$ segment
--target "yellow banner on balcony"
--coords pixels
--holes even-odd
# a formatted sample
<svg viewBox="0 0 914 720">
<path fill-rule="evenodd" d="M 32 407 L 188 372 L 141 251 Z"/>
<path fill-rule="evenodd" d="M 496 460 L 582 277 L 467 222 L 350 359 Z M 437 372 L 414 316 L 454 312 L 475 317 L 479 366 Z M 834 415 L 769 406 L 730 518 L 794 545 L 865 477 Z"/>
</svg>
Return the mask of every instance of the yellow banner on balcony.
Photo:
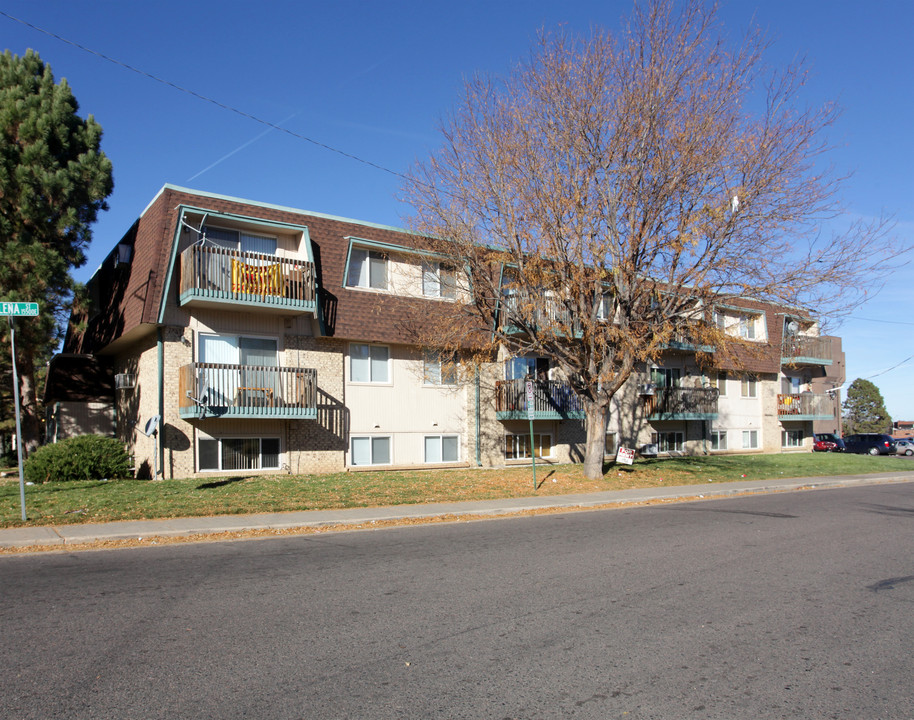
<svg viewBox="0 0 914 720">
<path fill-rule="evenodd" d="M 232 284 L 232 291 L 236 293 L 245 293 L 259 295 L 283 295 L 283 278 L 280 264 L 261 266 L 248 265 L 232 258 L 231 262 Z"/>
</svg>

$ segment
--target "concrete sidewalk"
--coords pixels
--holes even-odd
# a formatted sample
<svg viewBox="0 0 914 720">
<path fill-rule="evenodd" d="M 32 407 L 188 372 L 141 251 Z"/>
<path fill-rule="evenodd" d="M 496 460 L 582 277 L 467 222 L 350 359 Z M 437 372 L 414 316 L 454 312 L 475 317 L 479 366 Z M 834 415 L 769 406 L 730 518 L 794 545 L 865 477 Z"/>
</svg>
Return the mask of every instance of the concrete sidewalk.
<svg viewBox="0 0 914 720">
<path fill-rule="evenodd" d="M 886 473 L 833 477 L 787 478 L 602 492 L 583 494 L 513 498 L 466 502 L 451 502 L 381 507 L 204 517 L 14 528 L 0 530 L 0 548 L 57 547 L 76 546 L 98 542 L 138 540 L 160 537 L 188 537 L 267 530 L 284 530 L 341 525 L 367 525 L 380 522 L 431 519 L 443 517 L 480 517 L 516 514 L 534 510 L 584 509 L 610 505 L 633 505 L 652 502 L 717 498 L 737 495 L 834 488 L 914 481 L 914 471 L 902 473 Z"/>
</svg>

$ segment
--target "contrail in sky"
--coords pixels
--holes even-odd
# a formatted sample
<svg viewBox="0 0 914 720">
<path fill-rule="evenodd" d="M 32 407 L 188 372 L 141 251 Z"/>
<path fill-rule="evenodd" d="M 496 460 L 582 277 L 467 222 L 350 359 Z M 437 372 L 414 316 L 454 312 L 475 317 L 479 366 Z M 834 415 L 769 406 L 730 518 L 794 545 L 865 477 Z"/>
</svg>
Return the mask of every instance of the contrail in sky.
<svg viewBox="0 0 914 720">
<path fill-rule="evenodd" d="M 201 175 L 210 170 L 229 158 L 257 141 L 274 130 L 274 127 L 270 127 L 265 130 L 250 140 L 244 143 L 189 178 L 187 182 L 192 181 Z M 278 123 L 277 126 L 280 126 L 287 122 L 299 113 L 294 113 Z"/>
</svg>

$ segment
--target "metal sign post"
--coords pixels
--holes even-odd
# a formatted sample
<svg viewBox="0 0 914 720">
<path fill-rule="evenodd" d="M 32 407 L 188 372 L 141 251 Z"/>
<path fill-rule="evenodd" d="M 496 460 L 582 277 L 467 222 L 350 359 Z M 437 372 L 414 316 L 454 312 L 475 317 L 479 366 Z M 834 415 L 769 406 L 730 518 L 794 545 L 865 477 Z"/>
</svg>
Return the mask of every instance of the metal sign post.
<svg viewBox="0 0 914 720">
<path fill-rule="evenodd" d="M 537 489 L 536 473 L 535 450 L 533 431 L 533 421 L 535 413 L 534 402 L 534 386 L 533 381 L 528 379 L 525 384 L 526 396 L 527 412 L 530 428 L 530 447 L 533 471 L 533 489 Z"/>
<path fill-rule="evenodd" d="M 38 316 L 38 303 L 28 302 L 0 302 L 0 316 L 4 315 L 8 317 L 10 329 L 11 353 L 13 384 L 13 392 L 15 403 L 15 420 L 21 507 L 21 518 L 24 523 L 27 519 L 25 501 L 22 447 L 21 420 L 18 377 L 16 361 L 15 340 L 15 323 L 14 318 L 20 316 L 33 317 Z"/>
</svg>

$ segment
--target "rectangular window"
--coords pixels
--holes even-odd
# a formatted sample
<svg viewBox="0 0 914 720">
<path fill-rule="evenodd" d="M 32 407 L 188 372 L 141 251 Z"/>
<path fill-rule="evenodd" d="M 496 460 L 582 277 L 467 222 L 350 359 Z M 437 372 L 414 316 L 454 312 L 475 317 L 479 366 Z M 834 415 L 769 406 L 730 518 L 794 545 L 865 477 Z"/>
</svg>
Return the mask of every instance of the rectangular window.
<svg viewBox="0 0 914 720">
<path fill-rule="evenodd" d="M 530 452 L 530 434 L 519 434 L 513 435 L 509 434 L 505 436 L 505 459 L 528 459 L 531 457 Z M 552 456 L 552 438 L 550 434 L 533 434 L 533 445 L 536 458 L 548 458 Z"/>
<path fill-rule="evenodd" d="M 547 380 L 549 376 L 549 362 L 548 358 L 527 357 L 516 357 L 505 360 L 505 380 L 522 380 L 527 378 L 541 380 Z"/>
<path fill-rule="evenodd" d="M 280 444 L 278 438 L 222 438 L 218 439 L 202 438 L 198 442 L 198 465 L 200 471 L 218 471 L 266 469 L 280 469 Z"/>
<path fill-rule="evenodd" d="M 427 385 L 457 385 L 457 367 L 453 361 L 443 361 L 441 357 L 436 353 L 432 351 L 425 352 L 424 361 L 423 383 Z"/>
<path fill-rule="evenodd" d="M 722 332 L 725 328 L 725 316 L 722 312 L 715 310 L 712 314 L 712 321 L 715 326 Z"/>
<path fill-rule="evenodd" d="M 680 383 L 681 372 L 680 368 L 652 368 L 651 373 L 651 380 L 657 388 L 670 387 L 679 387 Z"/>
<path fill-rule="evenodd" d="M 711 372 L 708 377 L 708 384 L 710 387 L 718 389 L 720 397 L 726 396 L 727 386 L 727 373 L 724 371 L 718 371 L 716 372 Z"/>
<path fill-rule="evenodd" d="M 604 454 L 608 456 L 613 456 L 617 453 L 616 440 L 616 433 L 612 432 L 607 432 L 605 435 Z"/>
<path fill-rule="evenodd" d="M 384 465 L 391 464 L 390 437 L 386 436 L 373 436 L 369 437 L 351 437 L 351 444 L 350 461 L 352 466 L 375 465 Z"/>
<path fill-rule="evenodd" d="M 756 339 L 756 324 L 757 316 L 753 315 L 740 315 L 740 336 L 745 339 Z"/>
<path fill-rule="evenodd" d="M 240 251 L 275 255 L 277 248 L 277 238 L 268 236 L 257 235 L 236 230 L 204 226 L 203 233 L 207 243 Z"/>
<path fill-rule="evenodd" d="M 753 378 L 744 376 L 741 380 L 741 397 L 746 398 L 755 398 L 757 395 L 757 381 Z"/>
<path fill-rule="evenodd" d="M 459 439 L 457 435 L 445 436 L 425 436 L 424 440 L 425 450 L 425 463 L 438 463 L 457 462 L 459 459 Z"/>
<path fill-rule="evenodd" d="M 385 255 L 377 251 L 358 248 L 351 248 L 349 266 L 347 274 L 347 286 L 387 290 L 388 286 L 387 259 Z"/>
<path fill-rule="evenodd" d="M 385 346 L 352 343 L 350 347 L 350 382 L 385 384 L 390 382 L 389 363 L 389 348 Z"/>
<path fill-rule="evenodd" d="M 684 433 L 680 431 L 663 431 L 665 432 L 652 433 L 652 444 L 656 444 L 658 452 L 682 452 L 684 443 Z"/>
<path fill-rule="evenodd" d="M 782 433 L 782 447 L 787 448 L 799 448 L 803 447 L 804 441 L 804 434 L 803 430 L 784 430 Z"/>
<path fill-rule="evenodd" d="M 604 321 L 612 319 L 613 307 L 612 296 L 608 294 L 604 294 L 598 299 L 597 306 L 597 318 Z"/>
<path fill-rule="evenodd" d="M 456 272 L 454 268 L 444 263 L 432 262 L 425 262 L 422 267 L 423 293 L 425 297 L 452 299 L 456 299 Z"/>
<path fill-rule="evenodd" d="M 758 448 L 758 431 L 754 430 L 744 430 L 742 433 L 742 447 L 745 449 L 754 449 Z"/>
<path fill-rule="evenodd" d="M 727 450 L 727 431 L 725 430 L 711 431 L 711 450 Z"/>
</svg>

